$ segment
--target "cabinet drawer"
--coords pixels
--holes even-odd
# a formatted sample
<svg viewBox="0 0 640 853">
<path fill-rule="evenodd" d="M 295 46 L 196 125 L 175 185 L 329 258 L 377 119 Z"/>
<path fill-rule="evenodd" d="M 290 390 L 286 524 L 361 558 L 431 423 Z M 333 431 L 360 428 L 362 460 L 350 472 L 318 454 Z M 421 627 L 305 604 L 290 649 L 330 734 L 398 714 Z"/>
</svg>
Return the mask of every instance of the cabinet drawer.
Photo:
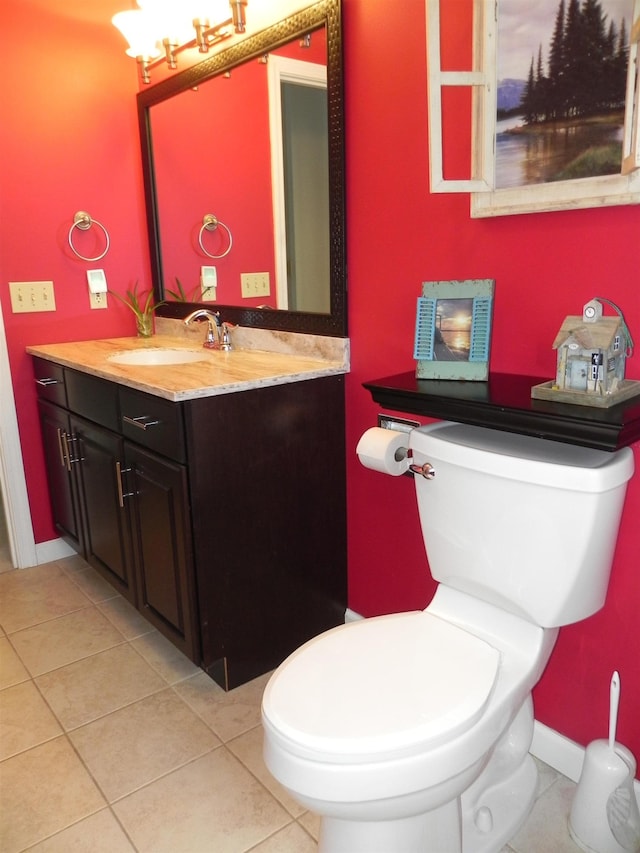
<svg viewBox="0 0 640 853">
<path fill-rule="evenodd" d="M 73 412 L 93 422 L 113 430 L 118 431 L 117 385 L 113 383 L 88 374 L 73 370 L 65 369 L 65 380 L 67 391 L 68 408 Z"/>
<path fill-rule="evenodd" d="M 178 462 L 184 462 L 186 458 L 182 405 L 142 392 L 120 387 L 119 391 L 120 401 L 120 418 L 119 431 L 128 439 Z"/>
<path fill-rule="evenodd" d="M 61 406 L 67 407 L 67 400 L 64 373 L 63 367 L 41 358 L 33 357 L 33 366 L 37 392 L 39 398 L 48 400 Z"/>
</svg>

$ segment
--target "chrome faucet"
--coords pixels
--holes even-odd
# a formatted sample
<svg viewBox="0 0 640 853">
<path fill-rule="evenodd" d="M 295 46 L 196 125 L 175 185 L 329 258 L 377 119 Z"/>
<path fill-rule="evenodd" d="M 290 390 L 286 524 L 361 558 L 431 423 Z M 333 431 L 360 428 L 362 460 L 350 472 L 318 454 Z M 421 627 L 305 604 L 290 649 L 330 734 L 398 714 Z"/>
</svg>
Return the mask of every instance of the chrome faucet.
<svg viewBox="0 0 640 853">
<path fill-rule="evenodd" d="M 196 320 L 207 319 L 208 323 L 207 333 L 203 345 L 206 348 L 228 351 L 232 351 L 232 346 L 229 331 L 227 324 L 221 321 L 219 312 L 213 312 L 207 309 L 197 309 L 188 315 L 184 320 L 184 324 L 188 326 L 192 321 Z"/>
</svg>

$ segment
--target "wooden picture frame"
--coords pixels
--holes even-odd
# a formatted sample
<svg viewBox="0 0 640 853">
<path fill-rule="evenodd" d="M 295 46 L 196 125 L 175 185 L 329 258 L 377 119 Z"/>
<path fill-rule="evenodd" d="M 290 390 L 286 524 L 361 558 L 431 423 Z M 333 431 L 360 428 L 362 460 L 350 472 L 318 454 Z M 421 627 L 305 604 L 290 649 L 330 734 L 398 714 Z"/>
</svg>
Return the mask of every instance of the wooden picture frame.
<svg viewBox="0 0 640 853">
<path fill-rule="evenodd" d="M 485 381 L 488 377 L 492 314 L 495 283 L 493 279 L 475 279 L 469 280 L 435 281 L 422 282 L 422 294 L 417 303 L 414 357 L 417 362 L 416 377 L 426 379 Z"/>
<path fill-rule="evenodd" d="M 498 34 L 501 4 L 508 0 L 473 0 L 473 55 L 467 69 L 443 70 L 441 59 L 440 5 L 445 0 L 425 0 L 427 8 L 427 44 L 429 119 L 430 192 L 467 192 L 471 194 L 471 216 L 475 218 L 591 207 L 640 203 L 640 0 L 628 0 L 631 16 L 621 165 L 619 173 L 565 180 L 558 180 L 497 189 L 495 151 L 497 116 L 498 64 Z M 472 92 L 472 151 L 469 155 L 469 176 L 453 180 L 444 175 L 444 151 L 449 140 L 443 139 L 442 101 L 445 87 L 467 88 Z"/>
</svg>

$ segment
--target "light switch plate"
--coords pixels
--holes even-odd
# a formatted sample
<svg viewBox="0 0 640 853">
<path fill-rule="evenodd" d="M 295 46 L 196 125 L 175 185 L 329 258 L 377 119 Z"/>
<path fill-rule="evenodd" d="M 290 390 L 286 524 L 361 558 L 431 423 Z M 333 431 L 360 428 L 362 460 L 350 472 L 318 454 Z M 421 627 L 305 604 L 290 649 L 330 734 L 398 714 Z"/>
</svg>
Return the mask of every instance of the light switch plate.
<svg viewBox="0 0 640 853">
<path fill-rule="evenodd" d="M 270 296 L 270 279 L 268 271 L 259 273 L 241 273 L 241 294 L 243 298 L 260 297 Z"/>
<path fill-rule="evenodd" d="M 36 281 L 34 282 L 9 282 L 11 305 L 13 313 L 52 312 L 56 310 L 53 281 Z"/>
</svg>

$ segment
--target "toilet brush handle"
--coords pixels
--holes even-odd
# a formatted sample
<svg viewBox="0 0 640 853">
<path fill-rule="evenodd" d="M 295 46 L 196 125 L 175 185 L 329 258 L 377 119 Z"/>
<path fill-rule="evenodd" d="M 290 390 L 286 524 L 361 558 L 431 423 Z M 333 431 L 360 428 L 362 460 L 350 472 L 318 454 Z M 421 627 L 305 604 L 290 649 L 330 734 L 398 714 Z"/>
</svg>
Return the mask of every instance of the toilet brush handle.
<svg viewBox="0 0 640 853">
<path fill-rule="evenodd" d="M 618 671 L 614 671 L 611 681 L 610 688 L 609 730 L 609 747 L 612 752 L 615 750 L 615 743 L 617 724 L 617 720 L 620 692 L 620 679 Z"/>
</svg>

